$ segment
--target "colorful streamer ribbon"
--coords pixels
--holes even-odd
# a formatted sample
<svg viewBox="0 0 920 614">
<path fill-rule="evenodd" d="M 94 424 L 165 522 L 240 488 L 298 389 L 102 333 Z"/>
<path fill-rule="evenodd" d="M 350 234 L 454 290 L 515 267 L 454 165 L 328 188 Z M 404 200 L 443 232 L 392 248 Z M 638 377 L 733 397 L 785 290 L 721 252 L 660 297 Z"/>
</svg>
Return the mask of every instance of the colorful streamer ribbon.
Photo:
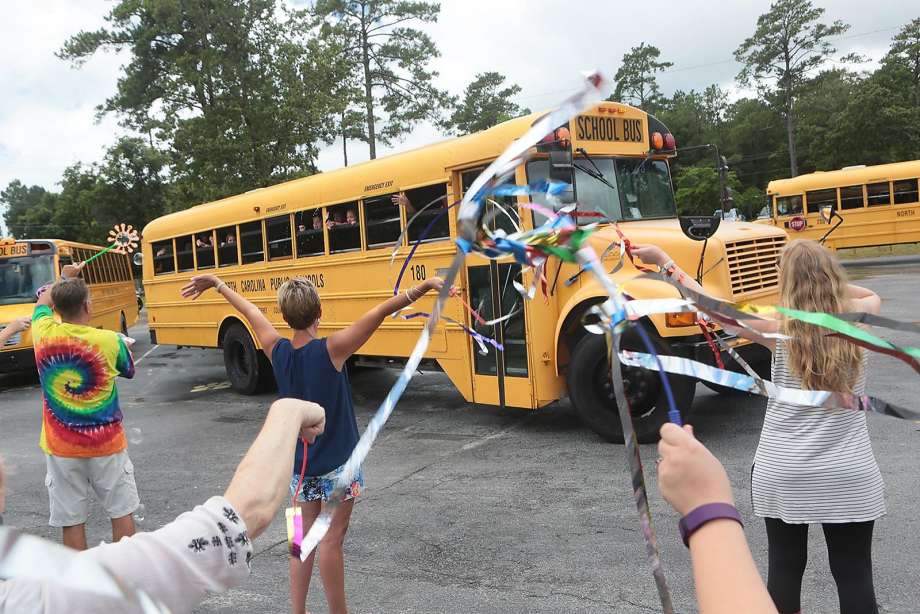
<svg viewBox="0 0 920 614">
<path fill-rule="evenodd" d="M 461 202 L 458 217 L 459 236 L 457 240 L 458 250 L 444 278 L 444 283 L 415 347 L 398 378 L 368 425 L 343 468 L 329 501 L 308 531 L 301 545 L 301 560 L 305 560 L 329 529 L 334 511 L 344 498 L 345 490 L 353 479 L 413 376 L 425 353 L 455 279 L 477 237 L 477 223 L 482 209 L 484 188 L 499 185 L 502 179 L 520 163 L 525 154 L 556 127 L 569 121 L 581 112 L 602 99 L 610 86 L 598 72 L 588 76 L 586 85 L 582 90 L 537 122 L 527 133 L 517 140 L 474 180 Z"/>
</svg>

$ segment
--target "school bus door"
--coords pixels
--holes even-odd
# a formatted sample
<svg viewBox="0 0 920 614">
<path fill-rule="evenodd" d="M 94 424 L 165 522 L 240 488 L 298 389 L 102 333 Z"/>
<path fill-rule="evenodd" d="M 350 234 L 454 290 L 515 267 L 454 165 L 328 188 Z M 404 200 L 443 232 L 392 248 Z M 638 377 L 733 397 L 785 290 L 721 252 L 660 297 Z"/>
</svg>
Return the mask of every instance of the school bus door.
<svg viewBox="0 0 920 614">
<path fill-rule="evenodd" d="M 468 294 L 471 306 L 487 321 L 506 318 L 495 324 L 481 325 L 473 317 L 469 323 L 477 332 L 496 341 L 505 348 L 500 352 L 488 344 L 486 354 L 482 354 L 476 342 L 471 343 L 472 359 L 473 401 L 482 404 L 528 408 L 533 407 L 533 396 L 530 376 L 525 302 L 513 283 L 523 284 L 521 265 L 508 258 L 489 262 L 470 257 L 467 268 Z M 516 224 L 520 224 L 515 197 L 497 198 L 490 199 L 500 207 L 490 223 L 494 229 L 500 228 L 509 233 L 514 232 Z M 482 169 L 477 167 L 459 173 L 461 194 L 466 190 Z"/>
</svg>

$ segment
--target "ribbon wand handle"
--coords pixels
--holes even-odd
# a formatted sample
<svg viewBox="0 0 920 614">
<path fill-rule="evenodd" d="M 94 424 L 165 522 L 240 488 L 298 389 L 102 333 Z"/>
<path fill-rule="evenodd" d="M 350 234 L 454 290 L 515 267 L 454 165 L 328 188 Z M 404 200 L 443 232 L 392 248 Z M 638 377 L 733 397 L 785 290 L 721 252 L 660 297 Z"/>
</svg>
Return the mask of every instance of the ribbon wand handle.
<svg viewBox="0 0 920 614">
<path fill-rule="evenodd" d="M 102 250 L 92 256 L 84 261 L 84 265 L 88 264 L 97 258 L 113 249 L 119 245 L 117 243 L 113 243 Z"/>
</svg>

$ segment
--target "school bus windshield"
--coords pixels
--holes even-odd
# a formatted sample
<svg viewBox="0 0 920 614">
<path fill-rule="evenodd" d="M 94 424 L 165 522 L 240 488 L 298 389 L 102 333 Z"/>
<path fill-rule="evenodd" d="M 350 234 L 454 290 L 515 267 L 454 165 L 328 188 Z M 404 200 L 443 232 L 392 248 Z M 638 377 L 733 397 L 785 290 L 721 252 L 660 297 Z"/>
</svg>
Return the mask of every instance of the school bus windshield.
<svg viewBox="0 0 920 614">
<path fill-rule="evenodd" d="M 35 302 L 35 293 L 42 286 L 54 280 L 53 256 L 49 255 L 29 256 L 5 259 L 0 259 L 0 305 L 9 305 L 22 303 Z"/>
<path fill-rule="evenodd" d="M 653 218 L 672 217 L 676 215 L 676 207 L 667 161 L 639 158 L 580 156 L 574 159 L 575 174 L 575 192 L 578 204 L 578 220 L 580 224 L 625 221 Z M 527 164 L 528 182 L 549 178 L 549 160 L 534 160 Z M 548 204 L 535 195 L 534 200 L 540 204 Z"/>
</svg>

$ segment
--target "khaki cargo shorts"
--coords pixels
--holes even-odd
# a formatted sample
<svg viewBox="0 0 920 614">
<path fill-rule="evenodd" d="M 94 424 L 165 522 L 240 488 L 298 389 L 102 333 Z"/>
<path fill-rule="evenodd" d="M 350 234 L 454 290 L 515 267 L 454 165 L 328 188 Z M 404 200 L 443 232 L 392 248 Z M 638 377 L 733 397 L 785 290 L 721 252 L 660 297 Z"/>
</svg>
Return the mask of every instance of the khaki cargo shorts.
<svg viewBox="0 0 920 614">
<path fill-rule="evenodd" d="M 126 450 L 112 455 L 90 458 L 70 458 L 46 455 L 47 473 L 45 483 L 49 493 L 50 511 L 49 524 L 54 527 L 67 527 L 85 523 L 88 517 L 91 489 L 110 518 L 119 518 L 133 513 L 140 504 L 135 480 L 133 465 Z"/>
</svg>

